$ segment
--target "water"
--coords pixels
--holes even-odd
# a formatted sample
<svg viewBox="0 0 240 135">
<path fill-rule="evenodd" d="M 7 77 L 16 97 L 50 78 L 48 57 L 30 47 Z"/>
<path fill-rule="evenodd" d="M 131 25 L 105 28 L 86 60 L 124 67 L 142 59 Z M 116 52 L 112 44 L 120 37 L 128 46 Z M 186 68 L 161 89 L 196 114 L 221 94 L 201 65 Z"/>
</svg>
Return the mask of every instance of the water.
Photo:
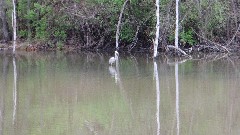
<svg viewBox="0 0 240 135">
<path fill-rule="evenodd" d="M 43 52 L 35 53 L 17 52 L 16 58 L 13 58 L 10 53 L 4 52 L 0 52 L 0 68 L 0 135 L 99 135 L 192 135 L 224 135 L 229 134 L 236 135 L 240 134 L 240 92 L 240 83 L 239 61 L 231 59 L 228 57 L 219 56 L 195 57 L 190 60 L 181 60 L 172 58 L 162 57 L 154 62 L 151 58 L 144 54 L 133 56 L 120 56 L 119 67 L 109 67 L 108 62 L 110 55 L 83 53 Z"/>
</svg>

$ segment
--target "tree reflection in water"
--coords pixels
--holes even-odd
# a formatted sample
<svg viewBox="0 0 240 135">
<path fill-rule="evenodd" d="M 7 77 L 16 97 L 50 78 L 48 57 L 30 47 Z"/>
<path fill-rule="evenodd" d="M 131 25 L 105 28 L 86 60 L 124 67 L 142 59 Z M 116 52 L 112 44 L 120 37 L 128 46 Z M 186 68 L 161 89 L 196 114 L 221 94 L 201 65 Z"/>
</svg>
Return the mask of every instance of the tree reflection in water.
<svg viewBox="0 0 240 135">
<path fill-rule="evenodd" d="M 180 128 L 179 127 L 180 123 L 179 114 L 179 87 L 178 72 L 178 64 L 176 61 L 175 66 L 175 79 L 176 93 L 176 112 L 177 126 L 177 135 L 179 135 Z"/>
<path fill-rule="evenodd" d="M 156 107 L 157 109 L 156 114 L 157 128 L 157 135 L 160 135 L 160 92 L 159 83 L 158 68 L 157 62 L 154 60 L 154 78 L 156 82 L 156 103 L 157 107 Z"/>
<path fill-rule="evenodd" d="M 13 64 L 14 76 L 13 91 L 13 124 L 15 124 L 16 114 L 17 100 L 17 74 L 16 63 L 16 59 L 14 55 L 13 57 Z"/>
</svg>

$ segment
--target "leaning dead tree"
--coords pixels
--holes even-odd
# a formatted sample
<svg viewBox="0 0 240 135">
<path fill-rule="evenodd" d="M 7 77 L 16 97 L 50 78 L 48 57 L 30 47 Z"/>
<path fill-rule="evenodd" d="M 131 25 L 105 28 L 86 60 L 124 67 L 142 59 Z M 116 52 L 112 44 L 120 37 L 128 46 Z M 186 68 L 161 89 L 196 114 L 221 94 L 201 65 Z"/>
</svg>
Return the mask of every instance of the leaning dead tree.
<svg viewBox="0 0 240 135">
<path fill-rule="evenodd" d="M 111 57 L 109 60 L 109 64 L 112 64 L 110 63 L 115 62 L 116 64 L 116 66 L 118 66 L 119 60 L 118 48 L 119 44 L 118 42 L 120 33 L 120 30 L 121 22 L 124 10 L 126 5 L 129 0 L 126 0 L 124 3 L 122 8 L 120 14 L 117 26 L 116 37 L 116 46 L 115 57 Z"/>
<path fill-rule="evenodd" d="M 116 37 L 116 49 L 118 49 L 119 45 L 119 38 L 120 32 L 121 22 L 124 10 L 126 5 L 129 0 L 126 0 L 123 5 L 120 13 L 118 22 L 117 26 Z"/>
<path fill-rule="evenodd" d="M 13 34 L 13 53 L 15 53 L 16 46 L 16 42 L 17 34 L 16 36 L 17 30 L 15 29 L 17 29 L 16 25 L 17 27 L 16 16 L 16 1 L 14 0 L 12 0 L 13 7 L 12 16 L 12 20 Z"/>
<path fill-rule="evenodd" d="M 159 14 L 160 10 L 160 7 L 159 0 L 156 0 L 156 16 L 157 20 L 156 25 L 156 31 L 154 45 L 154 57 L 157 57 L 158 41 L 159 39 L 160 23 L 160 12 Z"/>
</svg>

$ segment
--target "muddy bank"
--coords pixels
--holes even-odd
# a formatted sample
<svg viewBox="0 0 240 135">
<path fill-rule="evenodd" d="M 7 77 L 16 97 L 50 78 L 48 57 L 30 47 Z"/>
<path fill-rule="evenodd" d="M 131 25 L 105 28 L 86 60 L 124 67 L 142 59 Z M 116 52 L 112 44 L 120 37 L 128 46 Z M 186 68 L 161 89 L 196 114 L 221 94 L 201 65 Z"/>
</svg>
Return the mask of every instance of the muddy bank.
<svg viewBox="0 0 240 135">
<path fill-rule="evenodd" d="M 100 48 L 90 48 L 82 47 L 79 45 L 62 45 L 60 46 L 56 44 L 55 45 L 51 45 L 46 43 L 44 44 L 37 42 L 35 42 L 31 43 L 22 41 L 18 41 L 16 45 L 16 49 L 18 50 L 30 52 L 33 51 L 54 51 L 58 50 L 63 51 L 79 51 L 100 52 L 110 52 L 110 53 L 116 50 L 113 46 L 113 45 L 99 49 Z M 187 54 L 189 55 L 193 55 L 199 53 L 240 53 L 240 45 L 236 43 L 227 46 L 225 45 L 218 44 L 204 43 L 206 44 L 201 44 L 190 46 L 180 46 L 179 48 Z M 135 47 L 129 49 L 129 46 L 123 45 L 118 48 L 119 53 L 120 52 L 127 53 L 149 53 L 149 54 L 153 53 L 153 49 L 152 45 L 140 46 Z M 170 45 L 163 46 L 165 47 L 160 46 L 158 50 L 159 53 L 164 53 L 170 55 L 175 55 L 180 56 L 183 54 L 177 50 Z M 0 50 L 11 50 L 12 48 L 12 42 L 7 42 L 9 43 L 0 43 Z"/>
</svg>

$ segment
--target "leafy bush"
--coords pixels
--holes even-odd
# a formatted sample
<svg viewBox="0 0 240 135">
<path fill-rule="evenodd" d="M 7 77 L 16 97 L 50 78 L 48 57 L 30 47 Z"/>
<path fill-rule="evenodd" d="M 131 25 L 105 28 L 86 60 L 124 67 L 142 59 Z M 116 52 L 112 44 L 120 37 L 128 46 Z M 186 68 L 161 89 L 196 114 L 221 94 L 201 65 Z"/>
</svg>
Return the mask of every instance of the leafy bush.
<svg viewBox="0 0 240 135">
<path fill-rule="evenodd" d="M 30 27 L 31 27 L 31 31 L 35 31 L 34 38 L 42 40 L 47 40 L 49 38 L 48 25 L 49 27 L 48 19 L 50 18 L 48 18 L 51 14 L 52 10 L 50 6 L 42 5 L 38 3 L 34 3 L 33 9 L 30 10 L 25 16 L 25 18 L 31 22 Z"/>
<path fill-rule="evenodd" d="M 179 37 L 180 35 L 180 41 L 183 45 L 187 44 L 192 45 L 196 44 L 197 42 L 194 38 L 193 32 L 192 29 L 188 29 L 187 31 L 183 30 L 182 33 L 181 31 Z"/>
</svg>

